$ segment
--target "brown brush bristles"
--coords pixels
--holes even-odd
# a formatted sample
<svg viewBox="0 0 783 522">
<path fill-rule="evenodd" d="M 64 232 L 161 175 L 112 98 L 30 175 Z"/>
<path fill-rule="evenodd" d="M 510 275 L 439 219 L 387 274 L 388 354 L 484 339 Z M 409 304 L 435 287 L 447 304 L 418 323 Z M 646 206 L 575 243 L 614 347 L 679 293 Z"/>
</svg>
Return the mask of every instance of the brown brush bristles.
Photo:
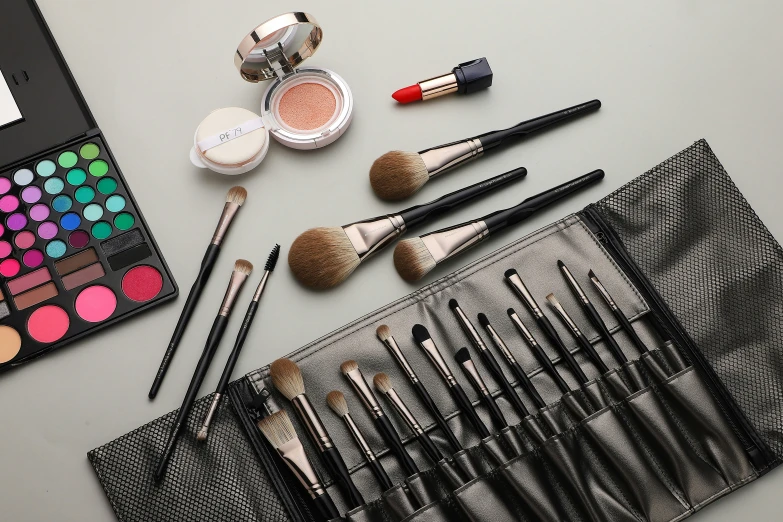
<svg viewBox="0 0 783 522">
<path fill-rule="evenodd" d="M 270 374 L 275 388 L 289 400 L 297 396 L 305 393 L 305 389 L 302 375 L 298 365 L 289 359 L 282 358 L 273 362 L 270 366 Z"/>
<path fill-rule="evenodd" d="M 387 374 L 382 372 L 375 375 L 373 379 L 374 386 L 382 393 L 385 394 L 389 392 L 393 387 L 390 379 Z"/>
<path fill-rule="evenodd" d="M 387 340 L 391 336 L 391 332 L 390 328 L 386 325 L 381 325 L 377 328 L 376 333 L 378 337 L 382 342 Z"/>
<path fill-rule="evenodd" d="M 245 188 L 241 186 L 235 186 L 230 189 L 227 194 L 226 199 L 226 203 L 232 203 L 236 204 L 240 206 L 245 202 L 247 196 L 247 192 Z"/>
<path fill-rule="evenodd" d="M 298 438 L 294 427 L 285 411 L 279 411 L 259 421 L 257 425 L 271 445 L 276 449 L 294 439 Z"/>
<path fill-rule="evenodd" d="M 419 237 L 403 240 L 396 245 L 393 256 L 395 267 L 399 275 L 405 280 L 409 282 L 417 281 L 423 277 L 436 266 L 436 262 L 423 242 Z"/>
<path fill-rule="evenodd" d="M 343 362 L 340 367 L 342 373 L 345 374 L 349 373 L 359 368 L 358 364 L 356 361 L 352 360 L 348 360 L 348 361 Z"/>
<path fill-rule="evenodd" d="M 546 296 L 547 301 L 554 306 L 557 306 L 559 303 L 553 293 L 551 293 Z"/>
<path fill-rule="evenodd" d="M 341 227 L 321 227 L 308 230 L 296 238 L 289 251 L 288 260 L 290 268 L 299 282 L 305 286 L 316 289 L 326 289 L 336 286 L 345 280 L 356 268 L 360 264 L 360 260 L 353 245 Z"/>
<path fill-rule="evenodd" d="M 385 200 L 399 200 L 409 197 L 419 190 L 429 179 L 429 173 L 424 162 L 419 154 L 414 152 L 391 151 L 376 159 L 370 169 L 370 183 L 377 196 Z"/>
<path fill-rule="evenodd" d="M 248 261 L 243 259 L 239 259 L 235 261 L 234 270 L 235 272 L 239 272 L 245 275 L 250 275 L 253 269 L 253 265 Z"/>
<path fill-rule="evenodd" d="M 326 398 L 329 406 L 338 416 L 343 417 L 349 413 L 347 402 L 343 393 L 339 391 L 335 390 L 328 393 Z"/>
</svg>

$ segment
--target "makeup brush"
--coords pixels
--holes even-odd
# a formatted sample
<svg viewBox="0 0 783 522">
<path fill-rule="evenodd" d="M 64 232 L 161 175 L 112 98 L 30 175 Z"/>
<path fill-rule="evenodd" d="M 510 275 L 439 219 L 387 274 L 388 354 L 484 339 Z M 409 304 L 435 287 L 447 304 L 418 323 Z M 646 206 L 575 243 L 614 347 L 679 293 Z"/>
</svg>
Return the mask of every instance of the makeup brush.
<svg viewBox="0 0 783 522">
<path fill-rule="evenodd" d="M 478 317 L 479 322 L 489 335 L 496 347 L 504 357 L 521 385 L 525 390 L 537 408 L 542 408 L 547 405 L 536 389 L 532 382 L 503 340 L 491 325 L 485 314 L 479 312 Z"/>
<path fill-rule="evenodd" d="M 556 298 L 551 292 L 546 298 L 549 303 L 577 341 L 579 346 L 596 366 L 601 374 L 608 373 L 609 369 L 599 356 L 595 349 L 586 337 Z"/>
<path fill-rule="evenodd" d="M 394 253 L 394 263 L 398 273 L 406 281 L 413 282 L 422 278 L 439 264 L 482 241 L 494 233 L 522 221 L 548 205 L 603 178 L 605 173 L 601 170 L 596 170 L 529 198 L 516 206 L 489 214 L 477 220 L 463 223 L 402 241 L 396 247 Z"/>
<path fill-rule="evenodd" d="M 308 458 L 300 440 L 289 417 L 285 411 L 279 411 L 259 421 L 257 425 L 265 437 L 299 481 L 310 496 L 324 520 L 331 520 L 341 517 L 338 510 Z"/>
<path fill-rule="evenodd" d="M 247 190 L 240 186 L 235 186 L 228 191 L 224 208 L 210 244 L 202 260 L 198 275 L 190 291 L 174 331 L 148 395 L 150 399 L 154 399 L 157 394 L 190 319 L 195 309 L 197 303 L 211 273 L 220 252 L 221 245 L 236 214 L 247 198 Z"/>
<path fill-rule="evenodd" d="M 407 475 L 413 475 L 419 473 L 418 467 L 405 448 L 399 435 L 372 392 L 356 361 L 349 360 L 342 363 L 340 369 L 353 388 L 372 417 L 377 429 L 381 434 L 390 450 L 394 453 Z"/>
<path fill-rule="evenodd" d="M 346 497 L 351 508 L 358 507 L 365 504 L 364 499 L 352 480 L 347 467 L 340 453 L 314 407 L 306 395 L 303 377 L 300 369 L 296 363 L 286 358 L 282 358 L 273 362 L 270 366 L 270 374 L 273 384 L 277 390 L 291 402 L 301 422 L 305 425 L 308 435 L 319 453 L 329 473 L 336 481 L 341 490 Z"/>
<path fill-rule="evenodd" d="M 473 345 L 478 351 L 485 365 L 492 375 L 495 380 L 501 387 L 507 398 L 523 418 L 529 415 L 529 411 L 520 398 L 511 384 L 507 379 L 495 357 L 490 351 L 477 331 L 455 299 L 449 300 L 449 306 L 456 316 L 459 323 L 462 329 Z"/>
<path fill-rule="evenodd" d="M 377 158 L 370 169 L 370 183 L 377 196 L 386 200 L 400 200 L 412 195 L 431 179 L 443 173 L 481 156 L 486 152 L 501 145 L 510 144 L 554 124 L 597 110 L 602 105 L 598 99 L 523 122 L 507 129 L 489 132 L 475 137 L 454 142 L 417 152 L 391 151 Z"/>
<path fill-rule="evenodd" d="M 581 368 L 576 361 L 559 336 L 549 320 L 544 314 L 515 269 L 509 269 L 504 273 L 506 280 L 524 303 L 539 326 L 554 345 L 559 354 L 566 363 L 580 384 L 588 383 L 588 379 Z"/>
<path fill-rule="evenodd" d="M 385 395 L 398 415 L 405 423 L 414 434 L 422 447 L 433 462 L 436 463 L 443 459 L 443 456 L 429 436 L 421 426 L 393 387 L 390 379 L 386 373 L 379 373 L 374 376 L 373 381 L 375 387 L 381 394 Z"/>
<path fill-rule="evenodd" d="M 335 390 L 327 393 L 327 403 L 334 413 L 343 420 L 347 428 L 363 455 L 383 491 L 386 491 L 394 486 L 383 466 L 367 442 L 364 436 L 350 414 L 347 402 L 343 393 Z"/>
<path fill-rule="evenodd" d="M 162 480 L 167 466 L 176 445 L 178 439 L 185 426 L 188 417 L 213 358 L 219 346 L 222 336 L 225 331 L 231 313 L 244 283 L 252 271 L 253 267 L 251 263 L 245 260 L 239 259 L 235 263 L 227 289 L 217 316 L 214 321 L 201 356 L 199 360 L 183 401 L 173 424 L 167 441 L 155 471 L 154 477 L 156 481 Z"/>
<path fill-rule="evenodd" d="M 590 270 L 588 274 L 593 284 L 599 292 L 617 319 L 619 323 L 630 337 L 632 341 L 640 352 L 644 353 L 648 352 L 648 348 L 640 338 L 633 327 L 630 322 L 592 270 Z"/>
<path fill-rule="evenodd" d="M 558 260 L 558 266 L 577 299 L 591 322 L 602 337 L 610 352 L 618 363 L 622 365 L 628 361 L 619 345 L 614 338 L 598 312 L 568 268 L 561 260 Z"/>
<path fill-rule="evenodd" d="M 565 394 L 571 391 L 569 387 L 547 355 L 527 328 L 516 313 L 513 308 L 508 308 L 507 313 L 515 326 L 526 342 L 537 360 L 542 367 L 550 376 L 555 382 L 561 392 Z"/>
<path fill-rule="evenodd" d="M 461 386 L 456 380 L 448 365 L 443 358 L 439 350 L 432 339 L 426 327 L 420 324 L 417 324 L 412 327 L 412 334 L 414 338 L 419 345 L 425 352 L 432 363 L 436 368 L 445 382 L 453 398 L 459 407 L 479 434 L 482 439 L 491 435 L 485 424 L 478 415 Z"/>
<path fill-rule="evenodd" d="M 295 239 L 289 252 L 288 262 L 294 275 L 300 283 L 310 288 L 325 289 L 333 287 L 343 282 L 364 260 L 385 247 L 410 228 L 455 208 L 477 197 L 525 176 L 528 171 L 521 167 L 451 193 L 428 203 L 411 207 L 400 212 L 369 219 L 338 227 L 323 227 L 307 230 Z"/>
<path fill-rule="evenodd" d="M 479 395 L 480 399 L 488 409 L 492 418 L 500 428 L 506 428 L 508 424 L 504 416 L 484 382 L 473 362 L 467 348 L 463 347 L 455 353 L 455 359 L 462 368 L 466 376 L 473 386 L 475 390 Z"/>
<path fill-rule="evenodd" d="M 202 427 L 197 436 L 197 440 L 203 441 L 207 439 L 210 425 L 231 378 L 232 373 L 242 349 L 257 310 L 259 302 L 265 288 L 269 276 L 274 269 L 280 253 L 280 246 L 276 244 L 269 256 L 264 269 L 264 273 L 248 308 L 243 322 L 237 335 L 234 347 L 227 361 L 214 395 L 213 400 L 203 422 Z"/>
<path fill-rule="evenodd" d="M 435 421 L 445 436 L 454 451 L 457 452 L 463 450 L 462 446 L 456 437 L 424 385 L 420 380 L 405 357 L 391 333 L 390 328 L 386 325 L 382 325 L 377 328 L 376 333 L 381 342 L 385 345 L 407 377 L 413 386 L 421 400 L 429 410 Z"/>
</svg>

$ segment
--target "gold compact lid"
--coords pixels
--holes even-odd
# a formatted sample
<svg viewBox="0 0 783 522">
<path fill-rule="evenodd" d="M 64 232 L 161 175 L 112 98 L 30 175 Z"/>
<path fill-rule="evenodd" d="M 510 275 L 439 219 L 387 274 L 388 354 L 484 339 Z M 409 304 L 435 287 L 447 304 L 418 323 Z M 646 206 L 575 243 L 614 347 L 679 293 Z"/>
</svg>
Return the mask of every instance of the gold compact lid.
<svg viewBox="0 0 783 522">
<path fill-rule="evenodd" d="M 240 42 L 235 55 L 235 64 L 244 80 L 254 83 L 282 77 L 294 72 L 294 69 L 306 59 L 314 54 L 322 39 L 322 30 L 312 15 L 301 12 L 293 12 L 277 16 L 259 25 Z"/>
</svg>

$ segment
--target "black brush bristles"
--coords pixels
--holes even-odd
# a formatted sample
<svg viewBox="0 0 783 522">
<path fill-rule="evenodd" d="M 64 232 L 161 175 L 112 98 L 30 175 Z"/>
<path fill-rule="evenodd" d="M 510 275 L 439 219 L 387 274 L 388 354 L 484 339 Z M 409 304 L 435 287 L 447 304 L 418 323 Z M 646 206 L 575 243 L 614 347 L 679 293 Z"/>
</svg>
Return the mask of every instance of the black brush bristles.
<svg viewBox="0 0 783 522">
<path fill-rule="evenodd" d="M 450 309 L 452 309 L 453 310 L 459 307 L 459 305 L 455 298 L 454 300 L 453 298 L 448 302 Z"/>
<path fill-rule="evenodd" d="M 482 327 L 486 328 L 490 324 L 487 317 L 484 313 L 479 313 L 478 316 L 478 320 Z"/>
<path fill-rule="evenodd" d="M 458 364 L 462 364 L 472 359 L 467 347 L 463 347 L 456 352 L 454 357 Z"/>
<path fill-rule="evenodd" d="M 412 327 L 412 334 L 414 338 L 417 342 L 421 343 L 430 339 L 431 337 L 428 331 L 422 324 L 417 324 Z"/>
<path fill-rule="evenodd" d="M 280 253 L 280 245 L 276 243 L 269 255 L 266 263 L 264 269 L 266 271 L 272 272 L 274 269 L 278 260 Z"/>
</svg>

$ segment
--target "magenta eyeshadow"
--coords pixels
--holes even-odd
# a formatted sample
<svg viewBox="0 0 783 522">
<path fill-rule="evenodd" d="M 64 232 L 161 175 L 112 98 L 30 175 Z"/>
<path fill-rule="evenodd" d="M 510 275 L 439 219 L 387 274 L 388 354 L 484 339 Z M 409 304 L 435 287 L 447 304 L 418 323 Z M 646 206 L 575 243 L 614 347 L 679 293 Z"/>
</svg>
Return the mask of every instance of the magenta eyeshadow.
<svg viewBox="0 0 783 522">
<path fill-rule="evenodd" d="M 12 230 L 16 231 L 21 230 L 25 227 L 27 223 L 27 219 L 25 215 L 20 213 L 16 213 L 9 216 L 7 220 L 7 227 Z"/>
<path fill-rule="evenodd" d="M 0 211 L 8 213 L 15 211 L 19 206 L 19 202 L 18 198 L 12 195 L 7 195 L 0 198 Z"/>
<path fill-rule="evenodd" d="M 53 222 L 47 221 L 38 226 L 38 235 L 43 239 L 50 239 L 56 236 L 58 229 L 57 225 Z"/>
</svg>

